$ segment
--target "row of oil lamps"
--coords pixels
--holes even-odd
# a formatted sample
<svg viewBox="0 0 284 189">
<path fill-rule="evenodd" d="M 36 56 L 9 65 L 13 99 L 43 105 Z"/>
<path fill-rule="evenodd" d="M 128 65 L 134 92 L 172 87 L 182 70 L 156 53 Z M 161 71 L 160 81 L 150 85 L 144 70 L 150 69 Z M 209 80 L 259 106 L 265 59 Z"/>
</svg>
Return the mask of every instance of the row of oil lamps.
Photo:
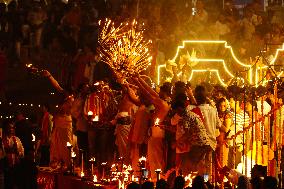
<svg viewBox="0 0 284 189">
<path fill-rule="evenodd" d="M 147 159 L 144 157 L 139 158 L 140 177 L 135 177 L 133 173 L 134 173 L 134 171 L 131 166 L 131 165 L 126 166 L 128 165 L 123 164 L 123 158 L 119 158 L 120 162 L 121 163 L 113 164 L 111 167 L 111 176 L 110 178 L 106 178 L 106 176 L 105 172 L 107 163 L 105 162 L 101 164 L 102 168 L 102 176 L 100 181 L 99 182 L 98 177 L 94 172 L 95 159 L 94 157 L 89 160 L 89 161 L 91 165 L 91 175 L 92 180 L 95 185 L 98 185 L 104 181 L 113 182 L 118 181 L 119 189 L 123 189 L 126 188 L 126 184 L 132 182 L 139 182 L 140 184 L 144 181 L 148 179 L 143 173 L 148 170 L 146 168 L 146 163 Z M 76 158 L 76 154 L 73 150 L 73 147 L 71 143 L 67 142 L 67 147 L 69 151 L 69 153 L 71 157 L 71 166 L 69 170 L 69 171 L 73 176 L 75 172 L 74 170 L 75 166 L 74 163 Z M 84 162 L 83 152 L 81 158 L 80 177 L 83 178 L 85 177 Z M 161 179 L 160 178 L 161 169 L 158 169 L 155 171 L 157 176 L 157 180 Z"/>
</svg>

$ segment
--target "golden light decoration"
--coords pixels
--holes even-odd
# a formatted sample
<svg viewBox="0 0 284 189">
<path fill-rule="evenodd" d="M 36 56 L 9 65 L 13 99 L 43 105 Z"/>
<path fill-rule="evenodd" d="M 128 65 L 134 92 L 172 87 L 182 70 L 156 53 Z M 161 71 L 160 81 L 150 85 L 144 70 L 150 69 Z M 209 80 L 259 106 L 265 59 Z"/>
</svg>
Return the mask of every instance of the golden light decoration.
<svg viewBox="0 0 284 189">
<path fill-rule="evenodd" d="M 144 30 L 138 28 L 138 24 L 135 20 L 131 23 L 122 23 L 116 27 L 116 24 L 107 18 L 105 22 L 100 21 L 99 23 L 101 30 L 99 36 L 99 42 L 98 51 L 100 54 L 102 61 L 110 65 L 114 70 L 118 74 L 123 78 L 127 77 L 134 74 L 139 73 L 147 68 L 151 63 L 152 57 L 150 54 L 150 48 L 152 41 L 146 41 L 143 36 L 144 34 Z"/>
<path fill-rule="evenodd" d="M 177 47 L 177 50 L 175 55 L 171 61 L 175 63 L 177 59 L 181 50 L 185 48 L 187 43 L 188 44 L 223 44 L 225 49 L 229 49 L 232 58 L 233 58 L 236 63 L 248 70 L 249 80 L 249 84 L 254 84 L 257 88 L 258 84 L 258 73 L 260 69 L 264 69 L 269 67 L 267 66 L 263 66 L 257 67 L 255 73 L 253 73 L 252 64 L 246 63 L 243 62 L 238 59 L 233 50 L 232 46 L 228 45 L 228 42 L 223 40 L 184 40 L 181 45 Z M 203 62 L 222 63 L 224 68 L 226 72 L 231 78 L 236 77 L 230 71 L 228 68 L 224 59 L 220 59 L 212 58 L 208 59 L 200 58 L 196 58 L 189 57 L 189 60 L 195 62 L 201 63 Z M 282 44 L 282 47 L 277 49 L 276 52 L 271 61 L 269 61 L 269 65 L 274 65 L 276 61 L 279 56 L 280 52 L 284 51 L 284 44 Z M 166 67 L 166 63 L 162 65 L 158 65 L 157 72 L 157 81 L 158 85 L 160 84 L 161 74 L 161 68 L 162 68 Z M 276 77 L 280 77 L 283 75 L 284 71 L 282 71 L 276 75 L 278 76 Z M 223 82 L 221 82 L 223 80 L 218 76 L 218 80 L 219 80 L 222 85 L 227 85 Z M 255 74 L 255 81 L 253 81 L 253 74 Z M 197 70 L 193 69 L 193 71 L 199 72 L 199 70 Z M 189 80 L 189 82 L 192 77 L 192 73 L 189 79 Z M 182 72 L 178 74 L 178 76 L 182 74 Z M 215 72 L 219 75 L 216 71 L 213 72 Z M 215 68 L 212 69 L 215 70 Z"/>
</svg>

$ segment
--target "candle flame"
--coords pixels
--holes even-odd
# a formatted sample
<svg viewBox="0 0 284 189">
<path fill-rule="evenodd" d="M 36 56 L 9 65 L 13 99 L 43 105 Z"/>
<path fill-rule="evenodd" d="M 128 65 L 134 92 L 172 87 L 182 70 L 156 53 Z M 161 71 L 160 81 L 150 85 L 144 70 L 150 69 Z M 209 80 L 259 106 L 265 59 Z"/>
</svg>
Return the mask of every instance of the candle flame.
<svg viewBox="0 0 284 189">
<path fill-rule="evenodd" d="M 94 183 L 98 182 L 97 177 L 96 175 L 93 175 L 93 182 L 96 182 Z"/>
<path fill-rule="evenodd" d="M 88 161 L 93 162 L 95 162 L 95 158 L 93 157 Z"/>
<path fill-rule="evenodd" d="M 156 118 L 155 123 L 155 125 L 159 125 L 160 119 L 158 118 Z"/>
<path fill-rule="evenodd" d="M 139 160 L 139 162 L 146 161 L 146 157 L 142 156 Z"/>
<path fill-rule="evenodd" d="M 127 170 L 132 170 L 132 168 L 130 164 L 127 168 Z"/>
<path fill-rule="evenodd" d="M 187 187 L 192 187 L 192 182 L 196 175 L 197 174 L 187 174 L 189 175 L 185 176 L 185 182 L 187 183 Z"/>
<path fill-rule="evenodd" d="M 97 82 L 93 85 L 96 86 L 97 86 L 101 83 Z"/>
<path fill-rule="evenodd" d="M 93 119 L 94 122 L 98 122 L 99 120 L 99 116 L 97 114 Z"/>
<path fill-rule="evenodd" d="M 92 111 L 88 111 L 88 116 L 92 116 L 93 114 L 93 112 Z"/>
<path fill-rule="evenodd" d="M 32 64 L 26 64 L 26 67 L 31 68 L 32 66 Z"/>
<path fill-rule="evenodd" d="M 72 150 L 71 157 L 74 158 L 76 157 L 76 153 L 73 151 Z"/>
<path fill-rule="evenodd" d="M 32 141 L 35 142 L 36 138 L 34 134 L 32 134 Z"/>
<path fill-rule="evenodd" d="M 81 172 L 80 176 L 83 177 L 85 176 L 84 172 Z"/>
<path fill-rule="evenodd" d="M 71 143 L 67 142 L 67 147 L 71 147 L 72 146 Z"/>
</svg>

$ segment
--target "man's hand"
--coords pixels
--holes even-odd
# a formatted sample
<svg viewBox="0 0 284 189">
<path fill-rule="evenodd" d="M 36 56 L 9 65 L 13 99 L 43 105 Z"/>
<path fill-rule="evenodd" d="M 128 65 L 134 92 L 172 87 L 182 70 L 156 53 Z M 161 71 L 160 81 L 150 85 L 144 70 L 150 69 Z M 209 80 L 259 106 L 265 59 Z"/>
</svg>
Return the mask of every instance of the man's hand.
<svg viewBox="0 0 284 189">
<path fill-rule="evenodd" d="M 49 71 L 45 70 L 44 70 L 40 73 L 42 73 L 42 76 L 46 77 L 50 77 L 51 75 Z"/>
</svg>

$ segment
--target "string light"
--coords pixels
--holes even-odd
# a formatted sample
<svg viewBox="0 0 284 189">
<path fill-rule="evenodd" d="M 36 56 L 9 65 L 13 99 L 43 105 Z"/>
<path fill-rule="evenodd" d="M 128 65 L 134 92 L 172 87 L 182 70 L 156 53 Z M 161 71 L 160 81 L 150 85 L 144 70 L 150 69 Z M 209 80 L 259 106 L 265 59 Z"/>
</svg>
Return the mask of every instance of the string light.
<svg viewBox="0 0 284 189">
<path fill-rule="evenodd" d="M 178 46 L 176 54 L 172 60 L 175 61 L 178 56 L 180 49 L 181 49 L 185 48 L 185 44 L 187 43 L 191 44 L 189 43 L 195 44 L 193 43 L 210 44 L 224 44 L 224 47 L 230 50 L 232 56 L 237 63 L 245 67 L 251 67 L 251 65 L 250 64 L 246 64 L 242 62 L 236 57 L 232 47 L 230 45 L 229 46 L 227 41 L 219 40 L 185 40 L 184 42 L 183 40 L 183 45 L 179 46 Z"/>
<path fill-rule="evenodd" d="M 232 46 L 228 45 L 228 41 L 218 40 L 184 40 L 181 45 L 177 47 L 177 50 L 174 58 L 170 61 L 175 62 L 179 54 L 180 50 L 185 48 L 186 43 L 193 44 L 197 44 L 195 43 L 202 44 L 224 44 L 225 48 L 230 50 L 231 55 L 235 61 L 236 62 L 241 66 L 249 68 L 249 81 L 251 85 L 253 82 L 253 73 L 252 66 L 253 65 L 244 63 L 237 58 L 233 50 Z M 234 75 L 229 71 L 227 67 L 224 59 L 205 59 L 193 58 L 195 59 L 190 58 L 191 61 L 196 61 L 200 62 L 204 61 L 211 62 L 222 62 L 226 72 L 232 77 L 234 77 Z M 269 64 L 272 65 L 274 64 L 278 57 L 280 52 L 284 50 L 284 43 L 283 43 L 281 48 L 277 49 L 275 54 Z M 160 83 L 160 69 L 167 66 L 164 63 L 163 65 L 159 65 L 157 69 L 157 76 L 158 76 L 157 80 L 158 86 Z M 257 71 L 260 68 L 266 68 L 269 66 L 265 66 L 263 67 L 257 67 L 256 70 L 255 75 L 258 76 Z M 277 76 L 277 77 L 281 77 L 283 73 L 283 71 L 281 71 Z M 257 87 L 258 80 L 257 77 L 256 77 L 255 76 L 255 81 Z"/>
</svg>

